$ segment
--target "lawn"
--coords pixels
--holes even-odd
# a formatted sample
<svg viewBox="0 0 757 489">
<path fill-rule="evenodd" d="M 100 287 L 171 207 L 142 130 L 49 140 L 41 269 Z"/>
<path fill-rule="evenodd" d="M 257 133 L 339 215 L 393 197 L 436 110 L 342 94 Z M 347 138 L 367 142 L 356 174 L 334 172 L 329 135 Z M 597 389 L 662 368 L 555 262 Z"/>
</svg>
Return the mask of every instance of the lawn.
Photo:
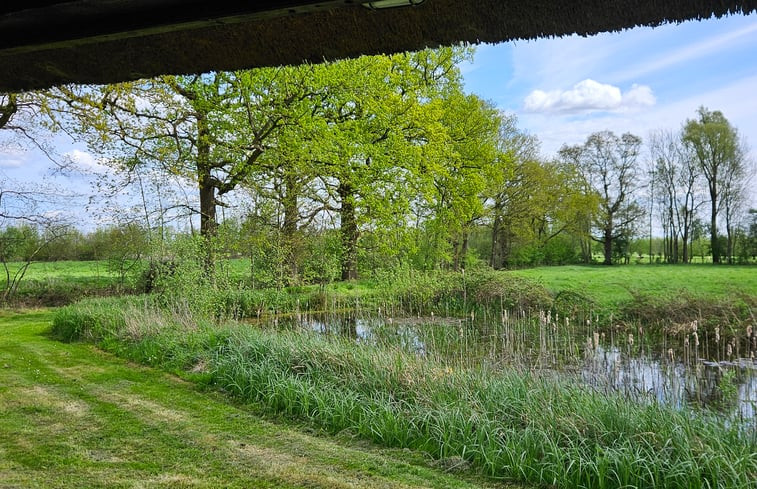
<svg viewBox="0 0 757 489">
<path fill-rule="evenodd" d="M 192 384 L 159 371 L 131 364 L 82 343 L 62 344 L 46 337 L 53 312 L 43 310 L 22 312 L 0 311 L 0 487 L 128 487 L 363 488 L 467 488 L 496 487 L 464 474 L 452 475 L 433 468 L 425 458 L 413 452 L 381 449 L 343 437 L 335 438 L 320 436 L 278 422 L 262 419 L 246 407 L 232 404 L 219 395 L 199 390 Z"/>
</svg>

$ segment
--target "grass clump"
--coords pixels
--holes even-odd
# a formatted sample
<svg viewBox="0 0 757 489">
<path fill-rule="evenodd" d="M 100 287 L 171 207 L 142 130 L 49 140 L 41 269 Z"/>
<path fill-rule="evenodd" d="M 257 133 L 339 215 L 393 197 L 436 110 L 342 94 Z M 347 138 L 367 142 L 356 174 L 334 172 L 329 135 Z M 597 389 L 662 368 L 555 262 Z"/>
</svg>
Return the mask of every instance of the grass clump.
<svg viewBox="0 0 757 489">
<path fill-rule="evenodd" d="M 272 332 L 234 323 L 218 325 L 131 304 L 121 308 L 120 318 L 112 303 L 91 302 L 62 309 L 53 320 L 53 331 L 62 338 L 87 338 L 130 358 L 172 370 L 178 370 L 274 413 L 311 423 L 330 432 L 346 432 L 390 446 L 421 450 L 441 460 L 465 462 L 492 477 L 559 487 L 676 487 L 697 488 L 720 487 L 753 488 L 757 475 L 757 439 L 713 415 L 676 410 L 654 403 L 640 405 L 618 396 L 603 394 L 541 374 L 485 368 L 457 369 L 395 349 L 373 347 L 300 332 Z"/>
</svg>

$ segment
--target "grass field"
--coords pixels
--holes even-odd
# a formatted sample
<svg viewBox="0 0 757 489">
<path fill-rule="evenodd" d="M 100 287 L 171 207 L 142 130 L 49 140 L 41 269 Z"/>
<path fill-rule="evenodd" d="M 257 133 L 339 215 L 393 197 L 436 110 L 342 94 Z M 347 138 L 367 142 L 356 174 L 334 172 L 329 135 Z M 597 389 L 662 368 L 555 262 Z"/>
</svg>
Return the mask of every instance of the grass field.
<svg viewBox="0 0 757 489">
<path fill-rule="evenodd" d="M 757 296 L 757 267 L 751 266 L 675 265 L 629 265 L 608 267 L 604 266 L 577 266 L 543 267 L 513 271 L 507 273 L 536 280 L 541 283 L 554 294 L 564 290 L 577 291 L 606 306 L 615 306 L 632 299 L 632 291 L 667 298 L 684 293 L 711 299 L 720 299 L 739 294 Z"/>
</svg>

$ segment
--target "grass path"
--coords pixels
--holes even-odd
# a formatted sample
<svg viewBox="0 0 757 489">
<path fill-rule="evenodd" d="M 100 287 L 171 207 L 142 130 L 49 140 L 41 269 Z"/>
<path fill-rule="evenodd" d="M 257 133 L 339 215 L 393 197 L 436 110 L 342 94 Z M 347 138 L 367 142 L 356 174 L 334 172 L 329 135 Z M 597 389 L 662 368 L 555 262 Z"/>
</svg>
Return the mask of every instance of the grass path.
<svg viewBox="0 0 757 489">
<path fill-rule="evenodd" d="M 35 487 L 179 488 L 183 487 L 306 488 L 461 488 L 488 487 L 485 483 L 465 475 L 450 474 L 433 468 L 422 456 L 408 451 L 382 450 L 348 440 L 314 436 L 281 423 L 264 420 L 242 407 L 234 406 L 219 395 L 199 391 L 194 385 L 153 369 L 136 366 L 84 344 L 63 344 L 45 337 L 52 313 L 48 311 L 0 312 L 0 488 Z"/>
</svg>

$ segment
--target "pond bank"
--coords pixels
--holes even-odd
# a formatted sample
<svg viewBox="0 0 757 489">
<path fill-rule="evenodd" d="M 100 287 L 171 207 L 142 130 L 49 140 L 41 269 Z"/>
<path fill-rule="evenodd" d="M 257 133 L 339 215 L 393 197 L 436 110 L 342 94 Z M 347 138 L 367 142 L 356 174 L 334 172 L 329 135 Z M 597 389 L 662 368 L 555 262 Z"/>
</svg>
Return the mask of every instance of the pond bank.
<svg viewBox="0 0 757 489">
<path fill-rule="evenodd" d="M 599 392 L 546 376 L 511 369 L 451 368 L 396 348 L 379 348 L 310 333 L 271 331 L 237 323 L 218 323 L 123 302 L 95 301 L 61 309 L 54 320 L 54 332 L 62 338 L 89 340 L 132 360 L 182 373 L 187 378 L 216 388 L 265 410 L 336 433 L 347 433 L 392 447 L 403 447 L 424 452 L 440 460 L 460 460 L 495 478 L 558 487 L 657 487 L 684 488 L 729 487 L 751 489 L 757 476 L 757 441 L 753 431 L 748 432 L 713 412 L 681 410 L 654 403 L 643 406 L 619 395 Z"/>
</svg>

